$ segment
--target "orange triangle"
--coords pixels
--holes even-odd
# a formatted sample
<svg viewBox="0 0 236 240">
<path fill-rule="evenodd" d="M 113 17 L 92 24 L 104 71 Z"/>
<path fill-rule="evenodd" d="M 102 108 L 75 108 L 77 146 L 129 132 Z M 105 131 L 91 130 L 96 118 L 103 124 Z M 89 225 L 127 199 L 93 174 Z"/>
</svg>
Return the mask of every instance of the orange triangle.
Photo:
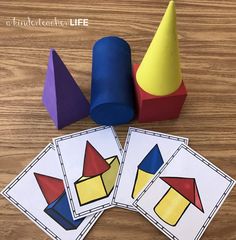
<svg viewBox="0 0 236 240">
<path fill-rule="evenodd" d="M 109 169 L 110 167 L 110 166 L 95 148 L 87 141 L 86 144 L 85 154 L 84 158 L 83 175 L 83 176 L 87 177 L 91 177 L 99 175 L 103 173 Z"/>
<path fill-rule="evenodd" d="M 56 200 L 64 191 L 64 185 L 62 180 L 60 179 L 44 175 L 38 173 L 34 173 L 34 175 L 43 194 L 48 204 L 49 204 Z"/>
</svg>

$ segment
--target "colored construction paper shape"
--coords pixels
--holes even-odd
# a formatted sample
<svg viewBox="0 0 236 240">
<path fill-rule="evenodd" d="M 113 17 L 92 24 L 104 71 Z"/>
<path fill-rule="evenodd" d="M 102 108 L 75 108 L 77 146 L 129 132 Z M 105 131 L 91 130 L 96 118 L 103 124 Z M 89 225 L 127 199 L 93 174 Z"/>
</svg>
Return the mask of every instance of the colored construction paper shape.
<svg viewBox="0 0 236 240">
<path fill-rule="evenodd" d="M 113 128 L 108 126 L 103 126 L 55 138 L 54 143 L 64 176 L 65 189 L 69 198 L 69 203 L 72 210 L 73 219 L 78 219 L 96 212 L 107 209 L 112 207 L 112 199 L 114 191 L 114 187 L 123 150 L 120 144 L 117 136 Z"/>
<path fill-rule="evenodd" d="M 95 223 L 96 221 L 103 212 L 100 212 L 78 220 L 73 219 L 70 209 L 67 196 L 64 190 L 63 181 L 61 180 L 63 175 L 61 171 L 60 164 L 57 158 L 53 145 L 51 143 L 45 147 L 21 173 L 8 185 L 4 189 L 1 194 L 49 236 L 51 238 L 57 240 L 59 239 L 64 240 L 79 240 L 83 239 Z"/>
<path fill-rule="evenodd" d="M 198 153 L 186 145 L 182 144 L 173 154 L 169 159 L 156 174 L 150 182 L 143 190 L 133 203 L 133 206 L 156 227 L 171 239 L 192 240 L 198 240 L 202 235 L 232 189 L 236 181 L 226 174 Z"/>
<path fill-rule="evenodd" d="M 51 48 L 48 62 L 48 66 L 44 88 L 43 93 L 42 100 L 46 108 L 56 127 L 60 129 L 81 119 L 89 115 L 89 104 L 87 100 L 83 94 L 81 90 L 75 81 L 67 68 L 55 50 Z"/>
<path fill-rule="evenodd" d="M 116 182 L 114 194 L 112 204 L 119 207 L 135 211 L 135 209 L 132 205 L 135 198 L 139 195 L 141 191 L 149 182 L 153 177 L 154 175 L 162 165 L 162 164 L 166 162 L 176 149 L 183 143 L 188 144 L 188 139 L 183 137 L 166 134 L 137 128 L 130 127 L 128 132 L 125 144 L 123 157 Z"/>
<path fill-rule="evenodd" d="M 180 87 L 182 80 L 180 65 L 179 49 L 178 42 L 178 38 L 176 28 L 176 18 L 175 3 L 174 1 L 170 1 L 168 6 L 155 35 L 141 63 L 137 72 L 136 77 L 138 83 L 141 88 L 148 93 L 157 96 L 165 96 L 170 94 L 176 91 Z"/>
</svg>

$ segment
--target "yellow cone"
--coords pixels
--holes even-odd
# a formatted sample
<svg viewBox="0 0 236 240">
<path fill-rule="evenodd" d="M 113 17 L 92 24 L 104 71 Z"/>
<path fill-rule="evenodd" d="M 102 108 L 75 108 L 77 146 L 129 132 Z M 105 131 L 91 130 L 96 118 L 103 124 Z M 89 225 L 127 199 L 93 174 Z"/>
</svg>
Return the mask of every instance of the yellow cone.
<svg viewBox="0 0 236 240">
<path fill-rule="evenodd" d="M 182 80 L 181 75 L 179 55 L 178 42 L 177 34 L 176 29 L 176 16 L 175 5 L 174 1 L 170 1 L 167 9 L 164 16 L 154 37 L 140 65 L 136 75 L 137 81 L 140 87 L 145 91 L 153 95 L 159 96 L 163 96 L 168 95 L 174 92 L 178 89 L 180 85 Z"/>
</svg>

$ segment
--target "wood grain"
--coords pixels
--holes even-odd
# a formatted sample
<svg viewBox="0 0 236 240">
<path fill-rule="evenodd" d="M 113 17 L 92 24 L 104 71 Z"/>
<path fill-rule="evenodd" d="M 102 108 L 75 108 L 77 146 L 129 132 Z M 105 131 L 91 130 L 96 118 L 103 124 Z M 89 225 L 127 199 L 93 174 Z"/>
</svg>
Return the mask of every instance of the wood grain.
<svg viewBox="0 0 236 240">
<path fill-rule="evenodd" d="M 118 35 L 128 40 L 132 48 L 133 62 L 140 62 L 167 6 L 167 0 L 141 0 L 63 1 L 38 0 L 34 1 L 9 1 L 1 0 L 0 5 L 0 135 L 0 187 L 2 188 L 19 173 L 46 144 L 54 137 L 97 126 L 88 118 L 76 123 L 60 131 L 56 130 L 41 102 L 41 97 L 47 64 L 49 48 L 54 47 L 58 52 L 78 83 L 89 99 L 90 91 L 91 50 L 95 40 L 108 35 Z M 178 26 L 183 76 L 189 94 L 180 118 L 173 121 L 157 122 L 153 124 L 141 124 L 134 121 L 128 125 L 115 127 L 123 145 L 129 125 L 137 127 L 189 137 L 191 146 L 231 176 L 236 178 L 236 33 L 236 2 L 232 0 L 176 0 Z M 167 238 L 139 214 L 115 208 L 105 212 L 85 239 L 91 240 L 122 239 L 132 240 L 165 239 Z M 29 240 L 36 239 L 48 239 L 48 237 L 1 196 L 0 201 L 0 239 L 4 240 L 9 239 Z M 224 239 L 231 240 L 236 239 L 236 193 L 234 189 L 204 234 L 203 239 Z M 14 27 L 6 26 L 6 21 L 14 17 L 25 20 L 28 16 L 32 18 L 52 19 L 89 18 L 89 27 Z"/>
</svg>

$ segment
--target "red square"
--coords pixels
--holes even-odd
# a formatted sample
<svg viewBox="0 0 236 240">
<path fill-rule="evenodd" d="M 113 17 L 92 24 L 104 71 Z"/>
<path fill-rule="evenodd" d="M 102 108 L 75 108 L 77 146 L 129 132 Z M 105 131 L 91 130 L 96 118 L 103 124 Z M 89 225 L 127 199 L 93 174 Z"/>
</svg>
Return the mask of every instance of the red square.
<svg viewBox="0 0 236 240">
<path fill-rule="evenodd" d="M 166 120 L 178 118 L 186 97 L 187 96 L 187 92 L 183 80 L 180 87 L 173 93 L 169 95 L 165 96 L 158 96 L 152 95 L 144 91 L 138 84 L 136 80 L 136 73 L 140 64 L 134 64 L 133 69 L 133 76 L 135 88 L 137 105 L 138 111 L 138 122 L 148 122 Z"/>
</svg>

